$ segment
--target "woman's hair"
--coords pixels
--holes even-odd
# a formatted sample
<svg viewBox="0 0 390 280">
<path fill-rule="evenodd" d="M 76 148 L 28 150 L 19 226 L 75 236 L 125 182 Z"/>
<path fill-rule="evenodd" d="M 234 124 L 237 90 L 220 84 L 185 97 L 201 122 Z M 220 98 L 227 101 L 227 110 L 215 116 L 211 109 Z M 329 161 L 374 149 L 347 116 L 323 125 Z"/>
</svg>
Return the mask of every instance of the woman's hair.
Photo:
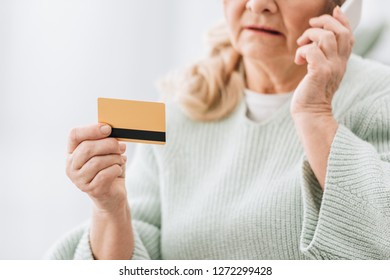
<svg viewBox="0 0 390 280">
<path fill-rule="evenodd" d="M 337 5 L 341 6 L 346 0 L 332 0 L 334 1 L 331 0 L 331 2 L 333 2 L 335 6 Z"/>
<path fill-rule="evenodd" d="M 209 49 L 207 57 L 180 71 L 172 72 L 158 82 L 158 86 L 163 93 L 164 97 L 172 100 L 177 103 L 182 110 L 189 118 L 199 121 L 214 121 L 222 119 L 230 114 L 234 110 L 241 100 L 245 84 L 245 74 L 241 56 L 233 47 L 230 40 L 227 24 L 225 22 L 221 22 L 209 30 L 206 35 L 206 43 Z M 332 6 L 340 5 L 346 0 L 330 0 Z"/>
<path fill-rule="evenodd" d="M 158 86 L 163 92 L 165 96 L 173 97 L 173 100 L 179 104 L 179 106 L 186 115 L 192 119 L 200 121 L 209 121 L 221 119 L 228 115 L 232 112 L 241 99 L 244 87 L 243 72 L 243 67 L 239 67 L 241 63 L 241 57 L 239 53 L 235 51 L 231 44 L 227 26 L 225 22 L 221 22 L 208 31 L 206 35 L 206 44 L 209 48 L 207 57 L 201 60 L 181 71 L 171 73 L 166 77 L 159 81 Z"/>
</svg>

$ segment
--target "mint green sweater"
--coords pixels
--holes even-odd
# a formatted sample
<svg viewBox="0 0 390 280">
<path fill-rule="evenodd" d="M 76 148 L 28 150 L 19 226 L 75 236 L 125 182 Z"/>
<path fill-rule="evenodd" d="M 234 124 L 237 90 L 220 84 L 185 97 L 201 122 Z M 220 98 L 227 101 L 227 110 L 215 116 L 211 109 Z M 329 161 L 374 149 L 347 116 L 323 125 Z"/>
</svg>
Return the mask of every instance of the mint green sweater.
<svg viewBox="0 0 390 280">
<path fill-rule="evenodd" d="M 210 122 L 197 122 L 187 118 L 173 103 L 167 106 L 167 142 L 165 146 L 139 144 L 132 162 L 127 171 L 127 182 L 129 202 L 132 214 L 135 239 L 134 259 L 390 259 L 390 69 L 377 63 L 352 56 L 344 79 L 334 99 L 334 115 L 340 124 L 333 142 L 328 160 L 325 188 L 323 192 L 305 156 L 289 111 L 290 102 L 285 103 L 275 114 L 262 123 L 255 123 L 246 117 L 246 105 L 242 101 L 231 115 L 222 121 Z M 62 237 L 45 256 L 50 259 L 93 259 L 89 243 L 89 222 Z"/>
</svg>

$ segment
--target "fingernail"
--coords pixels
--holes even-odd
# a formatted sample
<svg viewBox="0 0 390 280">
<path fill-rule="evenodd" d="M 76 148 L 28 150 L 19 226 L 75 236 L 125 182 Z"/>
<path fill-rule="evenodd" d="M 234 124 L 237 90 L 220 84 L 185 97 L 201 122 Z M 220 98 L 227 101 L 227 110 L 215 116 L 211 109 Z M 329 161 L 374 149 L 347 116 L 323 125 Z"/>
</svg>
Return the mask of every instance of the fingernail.
<svg viewBox="0 0 390 280">
<path fill-rule="evenodd" d="M 127 156 L 126 155 L 122 155 L 123 164 L 124 163 L 127 161 Z"/>
<path fill-rule="evenodd" d="M 123 152 L 126 150 L 126 144 L 122 143 L 120 143 L 120 151 Z"/>
<path fill-rule="evenodd" d="M 100 127 L 101 132 L 105 135 L 109 134 L 111 131 L 111 127 L 108 125 L 104 125 Z"/>
</svg>

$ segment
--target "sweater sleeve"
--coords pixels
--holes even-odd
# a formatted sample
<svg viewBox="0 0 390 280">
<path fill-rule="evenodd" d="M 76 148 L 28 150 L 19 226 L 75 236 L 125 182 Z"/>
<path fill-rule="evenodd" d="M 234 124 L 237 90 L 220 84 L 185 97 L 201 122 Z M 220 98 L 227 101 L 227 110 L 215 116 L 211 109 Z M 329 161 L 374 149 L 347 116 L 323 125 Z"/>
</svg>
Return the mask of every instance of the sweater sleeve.
<svg viewBox="0 0 390 280">
<path fill-rule="evenodd" d="M 365 132 L 360 137 L 355 134 L 345 124 L 340 124 L 332 144 L 328 160 L 324 192 L 321 188 L 305 156 L 302 167 L 302 186 L 304 215 L 300 246 L 301 251 L 310 258 L 315 259 L 390 259 L 390 98 L 384 98 L 373 107 L 364 119 L 368 128 L 358 129 Z"/>
<path fill-rule="evenodd" d="M 160 206 L 158 172 L 158 167 L 151 145 L 138 145 L 131 163 L 126 172 L 126 184 L 128 192 L 128 198 L 130 207 L 135 244 L 133 254 L 131 260 L 156 259 L 160 259 Z M 90 222 L 86 223 L 71 231 L 58 241 L 44 256 L 45 259 L 77 259 L 94 260 L 89 238 Z"/>
</svg>

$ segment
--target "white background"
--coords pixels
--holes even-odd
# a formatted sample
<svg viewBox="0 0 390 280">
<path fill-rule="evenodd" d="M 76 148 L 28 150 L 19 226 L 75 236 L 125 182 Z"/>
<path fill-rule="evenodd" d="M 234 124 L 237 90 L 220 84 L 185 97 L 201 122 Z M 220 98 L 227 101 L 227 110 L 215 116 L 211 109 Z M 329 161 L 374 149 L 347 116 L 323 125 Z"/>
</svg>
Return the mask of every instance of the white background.
<svg viewBox="0 0 390 280">
<path fill-rule="evenodd" d="M 64 173 L 68 132 L 73 127 L 97 122 L 96 101 L 98 96 L 107 97 L 146 100 L 158 100 L 159 96 L 154 86 L 154 81 L 170 70 L 191 62 L 203 53 L 202 35 L 212 25 L 222 18 L 221 0 L 150 0 L 146 1 L 124 0 L 0 0 L 0 201 L 0 259 L 39 259 L 54 241 L 63 234 L 87 219 L 90 214 L 90 202 L 86 195 L 81 193 L 69 180 Z M 390 10 L 390 2 L 383 0 L 369 0 L 365 7 L 365 24 L 383 15 L 383 11 Z M 370 57 L 388 61 L 387 49 L 381 45 Z M 129 157 L 135 144 L 128 144 Z"/>
</svg>

